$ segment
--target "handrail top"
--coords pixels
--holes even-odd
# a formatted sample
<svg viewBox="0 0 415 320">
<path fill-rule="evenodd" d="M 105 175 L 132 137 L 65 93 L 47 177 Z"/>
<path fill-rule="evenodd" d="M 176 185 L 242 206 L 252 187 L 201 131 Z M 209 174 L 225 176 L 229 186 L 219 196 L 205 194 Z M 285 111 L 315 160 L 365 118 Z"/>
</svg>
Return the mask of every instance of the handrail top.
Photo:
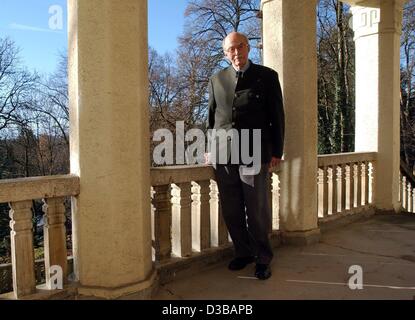
<svg viewBox="0 0 415 320">
<path fill-rule="evenodd" d="M 377 152 L 354 152 L 350 153 L 345 153 L 325 155 L 318 155 L 318 166 L 320 167 L 334 165 L 346 164 L 356 162 L 372 161 L 376 161 Z"/>
<path fill-rule="evenodd" d="M 24 201 L 36 199 L 49 198 L 80 195 L 80 179 L 77 175 L 67 174 L 69 175 L 33 177 L 1 180 L 0 181 L 0 203 Z M 193 181 L 203 181 L 215 178 L 212 165 L 179 165 L 177 166 L 155 167 L 151 168 L 151 186 L 158 186 L 167 185 L 171 183 L 185 183 Z M 318 167 L 365 161 L 375 161 L 377 152 L 356 152 L 354 153 L 346 153 L 326 155 L 318 155 Z M 277 168 L 272 172 L 277 173 L 281 168 Z"/>
<path fill-rule="evenodd" d="M 178 165 L 176 166 L 155 167 L 151 168 L 151 184 L 153 187 L 158 186 L 168 185 L 172 183 L 184 183 L 194 181 L 200 181 L 213 179 L 214 175 L 213 168 L 211 165 Z"/>
<path fill-rule="evenodd" d="M 70 174 L 66 175 L 34 177 L 11 179 L 0 180 L 0 203 L 4 203 L 26 201 L 35 199 L 52 198 L 68 196 L 77 196 L 80 192 L 80 180 L 78 176 Z"/>
<path fill-rule="evenodd" d="M 14 183 L 37 182 L 42 181 L 42 182 L 47 181 L 60 179 L 58 180 L 67 180 L 78 179 L 80 178 L 76 175 L 72 174 L 68 174 L 66 175 L 59 175 L 43 176 L 25 177 L 9 179 L 0 179 L 0 185 L 4 184 L 13 183 Z"/>
<path fill-rule="evenodd" d="M 153 187 L 158 186 L 163 186 L 168 185 L 172 183 L 187 183 L 193 181 L 204 181 L 214 179 L 214 171 L 212 165 L 180 165 L 176 166 L 155 167 L 151 168 L 151 184 Z M 280 168 L 276 168 L 271 172 L 276 173 L 280 171 Z"/>
</svg>

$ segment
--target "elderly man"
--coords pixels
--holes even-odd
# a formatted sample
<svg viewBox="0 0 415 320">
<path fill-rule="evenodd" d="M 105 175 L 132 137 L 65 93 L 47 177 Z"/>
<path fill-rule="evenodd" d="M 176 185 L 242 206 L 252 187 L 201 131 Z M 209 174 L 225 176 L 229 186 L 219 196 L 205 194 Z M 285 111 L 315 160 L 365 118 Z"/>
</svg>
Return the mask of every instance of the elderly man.
<svg viewBox="0 0 415 320">
<path fill-rule="evenodd" d="M 274 255 L 268 237 L 271 221 L 271 216 L 268 198 L 268 182 L 270 169 L 279 165 L 283 154 L 284 132 L 284 114 L 282 93 L 277 73 L 269 68 L 255 64 L 248 59 L 250 48 L 248 39 L 243 33 L 231 32 L 223 41 L 224 54 L 231 63 L 229 67 L 220 71 L 211 77 L 209 85 L 209 102 L 208 125 L 209 132 L 220 131 L 231 132 L 225 142 L 214 140 L 210 146 L 210 152 L 216 155 L 210 158 L 215 168 L 215 175 L 218 186 L 223 216 L 234 245 L 235 257 L 227 267 L 231 270 L 239 270 L 256 261 L 255 276 L 263 281 L 271 276 L 270 263 Z M 252 171 L 247 170 L 255 164 L 242 162 L 247 151 L 253 153 L 253 162 L 260 160 L 260 170 Z M 225 157 L 217 157 L 225 150 Z M 243 131 L 248 134 L 245 140 Z M 235 149 L 235 143 L 239 145 Z"/>
</svg>

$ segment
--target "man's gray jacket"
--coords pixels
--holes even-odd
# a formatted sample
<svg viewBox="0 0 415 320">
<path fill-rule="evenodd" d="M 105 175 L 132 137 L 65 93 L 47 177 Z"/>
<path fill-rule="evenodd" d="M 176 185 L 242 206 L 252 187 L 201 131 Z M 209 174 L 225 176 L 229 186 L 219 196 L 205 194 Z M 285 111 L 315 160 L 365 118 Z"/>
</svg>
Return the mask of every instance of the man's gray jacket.
<svg viewBox="0 0 415 320">
<path fill-rule="evenodd" d="M 251 62 L 249 68 L 244 72 L 243 77 L 238 79 L 235 69 L 231 66 L 220 71 L 211 77 L 209 85 L 208 121 L 207 125 L 208 129 L 223 129 L 230 133 L 229 129 L 236 129 L 241 141 L 241 132 L 243 128 L 249 130 L 249 139 L 242 141 L 247 148 L 247 140 L 249 140 L 249 151 L 251 156 L 254 149 L 253 129 L 261 129 L 261 163 L 269 163 L 272 156 L 281 158 L 283 154 L 285 123 L 282 92 L 277 72 L 269 68 Z M 220 144 L 218 139 L 210 146 L 208 152 L 212 152 L 214 146 L 216 157 L 211 161 L 218 164 L 220 152 L 226 152 L 228 163 L 231 159 L 231 145 L 234 136 L 230 135 L 227 139 L 227 144 Z M 241 162 L 241 148 L 239 148 L 239 164 L 246 164 Z M 235 149 L 232 149 L 233 154 Z"/>
</svg>

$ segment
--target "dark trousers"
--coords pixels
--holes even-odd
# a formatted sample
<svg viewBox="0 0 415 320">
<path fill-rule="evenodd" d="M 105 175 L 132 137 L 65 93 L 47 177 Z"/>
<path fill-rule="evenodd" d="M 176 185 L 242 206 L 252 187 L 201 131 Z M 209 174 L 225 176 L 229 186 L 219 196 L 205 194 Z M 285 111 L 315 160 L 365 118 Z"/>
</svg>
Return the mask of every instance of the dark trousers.
<svg viewBox="0 0 415 320">
<path fill-rule="evenodd" d="M 244 166 L 234 165 L 216 165 L 215 174 L 218 187 L 223 216 L 233 242 L 236 257 L 256 256 L 256 263 L 269 264 L 273 257 L 273 254 L 268 235 L 270 229 L 271 219 L 271 211 L 268 200 L 269 196 L 268 191 L 270 175 L 268 171 L 268 165 L 262 165 L 260 173 L 256 175 L 250 175 L 243 171 Z"/>
</svg>

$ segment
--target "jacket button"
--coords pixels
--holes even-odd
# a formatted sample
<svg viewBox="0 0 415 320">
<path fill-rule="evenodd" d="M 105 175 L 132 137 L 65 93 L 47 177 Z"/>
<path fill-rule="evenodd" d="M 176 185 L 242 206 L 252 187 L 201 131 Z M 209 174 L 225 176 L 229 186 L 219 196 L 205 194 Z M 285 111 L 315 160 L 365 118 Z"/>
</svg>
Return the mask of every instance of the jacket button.
<svg viewBox="0 0 415 320">
<path fill-rule="evenodd" d="M 234 111 L 237 109 L 234 107 L 231 109 Z"/>
<path fill-rule="evenodd" d="M 235 124 L 235 122 L 232 122 L 232 126 L 236 125 Z"/>
</svg>

